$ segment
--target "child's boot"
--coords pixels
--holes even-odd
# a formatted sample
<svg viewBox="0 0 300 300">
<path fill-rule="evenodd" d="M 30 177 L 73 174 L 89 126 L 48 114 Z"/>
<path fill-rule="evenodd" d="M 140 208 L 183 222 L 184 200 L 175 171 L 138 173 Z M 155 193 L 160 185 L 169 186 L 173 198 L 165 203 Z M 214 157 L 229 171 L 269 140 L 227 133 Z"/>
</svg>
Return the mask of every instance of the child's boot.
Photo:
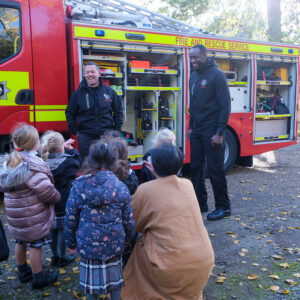
<svg viewBox="0 0 300 300">
<path fill-rule="evenodd" d="M 33 277 L 32 276 L 32 272 L 31 268 L 27 265 L 27 263 L 22 264 L 24 265 L 17 265 L 18 272 L 18 276 L 21 282 L 24 283 L 31 281 Z"/>
<path fill-rule="evenodd" d="M 42 288 L 47 285 L 47 284 L 56 282 L 57 280 L 58 273 L 55 271 L 54 271 L 47 273 L 45 271 L 41 271 L 41 272 L 33 274 L 33 279 L 32 288 L 35 289 Z"/>
</svg>

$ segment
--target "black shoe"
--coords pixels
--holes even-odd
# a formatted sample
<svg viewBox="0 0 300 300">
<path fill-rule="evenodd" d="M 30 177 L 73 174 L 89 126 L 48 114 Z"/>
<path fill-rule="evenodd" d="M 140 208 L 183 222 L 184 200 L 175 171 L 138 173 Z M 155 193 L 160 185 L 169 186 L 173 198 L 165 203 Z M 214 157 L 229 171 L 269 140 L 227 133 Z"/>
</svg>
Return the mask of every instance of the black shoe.
<svg viewBox="0 0 300 300">
<path fill-rule="evenodd" d="M 56 267 L 54 266 L 58 266 L 59 260 L 59 258 L 57 257 L 51 257 L 51 266 Z"/>
<path fill-rule="evenodd" d="M 223 218 L 231 215 L 231 211 L 230 209 L 226 210 L 221 209 L 217 209 L 215 210 L 211 213 L 207 215 L 207 220 L 213 221 L 223 219 Z"/>
<path fill-rule="evenodd" d="M 17 265 L 18 273 L 19 280 L 23 283 L 25 283 L 31 281 L 33 277 L 32 276 L 32 271 L 30 267 L 26 263 L 22 265 Z"/>
<path fill-rule="evenodd" d="M 56 282 L 57 281 L 58 273 L 55 271 L 54 271 L 47 273 L 45 271 L 41 271 L 41 272 L 34 274 L 33 275 L 33 279 L 32 288 L 35 289 L 42 288 L 46 286 L 47 284 Z"/>
<path fill-rule="evenodd" d="M 59 258 L 58 265 L 59 267 L 63 267 L 67 266 L 67 265 L 72 263 L 73 261 L 74 263 L 75 258 L 73 257 L 68 257 L 60 259 Z"/>
</svg>

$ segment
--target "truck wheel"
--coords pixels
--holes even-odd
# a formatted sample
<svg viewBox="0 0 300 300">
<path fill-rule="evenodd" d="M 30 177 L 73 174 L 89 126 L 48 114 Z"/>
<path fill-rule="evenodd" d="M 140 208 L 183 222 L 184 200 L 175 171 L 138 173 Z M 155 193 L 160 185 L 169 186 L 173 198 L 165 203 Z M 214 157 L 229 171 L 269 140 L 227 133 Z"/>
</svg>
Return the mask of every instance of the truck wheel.
<svg viewBox="0 0 300 300">
<path fill-rule="evenodd" d="M 2 154 L 10 152 L 12 144 L 10 140 L 9 136 L 0 136 L 0 154 Z"/>
<path fill-rule="evenodd" d="M 232 168 L 235 163 L 237 156 L 237 144 L 234 136 L 232 132 L 228 129 L 225 130 L 224 139 L 225 152 L 224 157 L 224 165 L 225 173 L 226 173 Z"/>
</svg>

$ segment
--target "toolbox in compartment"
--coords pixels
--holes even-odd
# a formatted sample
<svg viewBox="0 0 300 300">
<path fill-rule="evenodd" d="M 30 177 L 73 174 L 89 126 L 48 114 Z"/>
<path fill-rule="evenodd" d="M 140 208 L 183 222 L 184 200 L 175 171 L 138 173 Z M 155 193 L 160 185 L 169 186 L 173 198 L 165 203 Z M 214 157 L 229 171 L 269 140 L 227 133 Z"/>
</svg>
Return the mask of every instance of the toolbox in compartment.
<svg viewBox="0 0 300 300">
<path fill-rule="evenodd" d="M 288 79 L 287 73 L 287 69 L 285 68 L 276 68 L 274 71 L 274 72 L 278 78 L 280 78 L 281 81 L 287 81 Z"/>
<path fill-rule="evenodd" d="M 151 63 L 151 69 L 163 69 L 167 70 L 169 69 L 169 65 L 165 63 L 163 64 L 155 64 Z"/>
<path fill-rule="evenodd" d="M 128 60 L 129 60 L 128 64 L 130 68 L 150 68 L 150 60 L 148 59 L 144 59 L 136 57 L 129 57 Z"/>
</svg>

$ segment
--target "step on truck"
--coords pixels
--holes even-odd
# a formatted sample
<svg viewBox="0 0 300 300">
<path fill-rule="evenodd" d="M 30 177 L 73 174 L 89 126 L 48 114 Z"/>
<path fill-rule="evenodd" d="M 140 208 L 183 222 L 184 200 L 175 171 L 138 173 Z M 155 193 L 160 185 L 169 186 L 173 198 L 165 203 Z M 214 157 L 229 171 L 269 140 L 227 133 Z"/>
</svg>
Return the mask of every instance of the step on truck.
<svg viewBox="0 0 300 300">
<path fill-rule="evenodd" d="M 40 133 L 50 129 L 67 133 L 65 110 L 71 95 L 78 86 L 83 77 L 83 65 L 89 61 L 95 61 L 99 66 L 104 84 L 108 85 L 115 90 L 122 102 L 124 114 L 124 122 L 122 130 L 129 143 L 129 157 L 134 168 L 140 168 L 143 161 L 143 154 L 153 147 L 153 140 L 159 129 L 165 127 L 169 128 L 175 133 L 177 146 L 183 150 L 186 164 L 190 162 L 190 145 L 186 138 L 189 121 L 189 96 L 188 81 L 192 70 L 189 59 L 189 49 L 196 44 L 202 44 L 207 47 L 209 56 L 214 58 L 227 77 L 231 98 L 231 113 L 225 136 L 225 167 L 227 171 L 236 162 L 251 165 L 251 156 L 295 144 L 297 140 L 297 110 L 299 90 L 299 47 L 290 45 L 230 38 L 214 35 L 184 23 L 119 0 L 74 0 L 70 1 L 56 0 L 49 1 L 41 0 L 0 0 L 0 152 L 9 151 L 9 135 L 18 122 L 24 122 L 34 125 Z M 284 109 L 276 110 L 279 102 Z"/>
</svg>

